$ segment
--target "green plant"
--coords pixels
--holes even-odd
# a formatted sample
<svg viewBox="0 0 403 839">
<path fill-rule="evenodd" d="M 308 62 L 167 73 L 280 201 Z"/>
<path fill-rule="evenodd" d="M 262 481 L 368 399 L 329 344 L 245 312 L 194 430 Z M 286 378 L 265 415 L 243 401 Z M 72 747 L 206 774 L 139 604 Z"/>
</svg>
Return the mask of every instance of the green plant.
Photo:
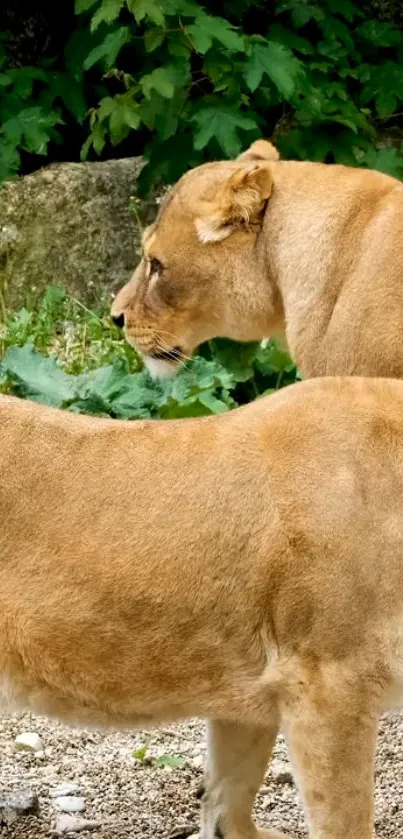
<svg viewBox="0 0 403 839">
<path fill-rule="evenodd" d="M 49 143 L 62 144 L 61 128 L 67 115 L 78 123 L 83 123 L 87 109 L 84 93 L 82 72 L 77 71 L 74 61 L 69 60 L 69 41 L 66 45 L 66 58 L 63 70 L 55 69 L 53 61 L 44 59 L 41 66 L 9 67 L 7 57 L 7 33 L 0 33 L 0 181 L 18 172 L 21 165 L 21 152 L 30 153 L 47 158 Z"/>
<path fill-rule="evenodd" d="M 159 757 L 155 759 L 154 764 L 156 768 L 160 768 L 179 769 L 184 767 L 185 763 L 185 759 L 181 756 L 164 754 Z"/>
<path fill-rule="evenodd" d="M 247 360 L 243 360 L 243 347 L 233 346 L 231 353 L 233 361 L 229 369 L 219 361 L 220 354 L 213 344 L 208 351 L 210 358 L 196 356 L 171 380 L 153 381 L 145 370 L 131 374 L 127 360 L 120 358 L 108 365 L 76 374 L 66 373 L 54 359 L 36 351 L 30 343 L 19 347 L 10 347 L 0 365 L 0 386 L 3 391 L 50 405 L 78 412 L 123 419 L 150 418 L 168 419 L 221 413 L 294 381 L 296 373 L 290 359 L 273 345 L 264 348 L 257 346 L 252 354 L 249 347 L 244 348 Z M 226 359 L 230 355 L 227 348 Z"/>
<path fill-rule="evenodd" d="M 37 350 L 57 358 L 62 368 L 72 374 L 95 368 L 112 360 L 126 359 L 131 371 L 138 369 L 139 361 L 135 353 L 123 339 L 122 332 L 114 326 L 109 317 L 109 301 L 100 302 L 96 310 L 89 310 L 78 300 L 67 294 L 59 286 L 49 286 L 39 303 L 27 299 L 26 306 L 14 313 L 5 311 L 0 326 L 0 359 L 4 356 L 9 348 L 30 344 Z"/>
<path fill-rule="evenodd" d="M 76 0 L 77 13 L 87 16 L 92 33 L 99 33 L 99 43 L 87 54 L 85 68 L 95 68 L 121 86 L 121 91 L 105 97 L 90 112 L 90 134 L 82 152 L 85 158 L 92 146 L 99 155 L 108 141 L 117 146 L 132 131 L 143 130 L 148 167 L 144 168 L 142 186 L 146 190 L 156 178 L 171 181 L 190 165 L 216 156 L 235 156 L 246 143 L 262 134 L 270 134 L 277 125 L 278 141 L 286 156 L 377 167 L 398 175 L 402 173 L 403 159 L 399 147 L 376 148 L 379 128 L 397 121 L 403 102 L 403 32 L 392 24 L 370 19 L 358 4 L 345 0 L 310 2 L 306 0 L 282 0 L 269 9 L 256 0 L 234 3 L 204 4 L 191 0 Z M 258 17 L 258 28 L 252 23 L 253 15 Z"/>
<path fill-rule="evenodd" d="M 133 351 L 128 346 L 122 335 L 110 322 L 105 310 L 96 314 L 84 308 L 57 287 L 50 287 L 36 310 L 23 309 L 15 315 L 7 315 L 1 338 L 0 390 L 50 405 L 74 411 L 123 419 L 150 418 L 166 419 L 222 413 L 294 381 L 298 373 L 287 354 L 271 343 L 237 345 L 225 340 L 217 340 L 203 346 L 200 351 L 173 379 L 158 381 L 152 380 Z M 66 335 L 71 327 L 76 337 L 70 345 Z"/>
<path fill-rule="evenodd" d="M 132 756 L 142 764 L 148 762 L 148 755 L 149 743 L 145 743 L 132 751 Z"/>
<path fill-rule="evenodd" d="M 149 751 L 151 741 L 148 742 L 133 750 L 132 754 L 134 758 L 142 764 L 148 766 L 154 766 L 155 768 L 170 769 L 178 769 L 183 768 L 185 764 L 185 760 L 183 757 L 175 755 L 164 754 L 157 757 L 150 756 Z"/>
<path fill-rule="evenodd" d="M 189 166 L 219 156 L 234 156 L 255 137 L 274 134 L 284 156 L 374 167 L 398 176 L 402 175 L 403 31 L 395 24 L 373 19 L 363 4 L 349 0 L 282 0 L 273 4 L 254 0 L 161 0 L 76 0 L 76 26 L 67 36 L 63 54 L 43 61 L 41 67 L 8 67 L 7 34 L 0 34 L 0 180 L 20 170 L 20 152 L 46 155 L 67 136 L 70 122 L 81 124 L 87 112 L 89 133 L 81 155 L 114 155 L 112 147 L 121 145 L 124 153 L 144 153 L 148 163 L 142 173 L 140 188 L 145 192 L 157 180 L 172 182 Z M 384 133 L 392 138 L 385 146 Z"/>
</svg>

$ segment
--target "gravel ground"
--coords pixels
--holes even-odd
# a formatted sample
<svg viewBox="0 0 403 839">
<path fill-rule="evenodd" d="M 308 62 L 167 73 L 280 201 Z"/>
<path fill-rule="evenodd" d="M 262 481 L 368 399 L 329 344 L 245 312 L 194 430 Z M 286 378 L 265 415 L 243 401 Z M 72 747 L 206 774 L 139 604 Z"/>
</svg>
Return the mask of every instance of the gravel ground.
<svg viewBox="0 0 403 839">
<path fill-rule="evenodd" d="M 76 782 L 86 802 L 86 810 L 79 816 L 100 823 L 100 828 L 78 834 L 83 839 L 151 839 L 186 836 L 190 828 L 197 829 L 199 805 L 196 792 L 201 781 L 204 756 L 204 726 L 194 722 L 150 732 L 137 732 L 133 735 L 103 734 L 72 729 L 29 715 L 6 717 L 0 724 L 0 790 L 15 790 L 22 787 L 34 789 L 39 794 L 41 810 L 39 817 L 30 816 L 19 820 L 10 827 L 0 829 L 1 839 L 50 839 L 57 812 L 51 794 L 60 783 Z M 376 776 L 376 826 L 378 839 L 396 839 L 403 836 L 403 715 L 383 719 L 379 741 Z M 296 837 L 306 837 L 303 818 L 295 787 L 269 771 L 257 801 L 256 816 L 262 824 L 283 829 Z M 38 732 L 44 744 L 44 753 L 40 755 L 15 751 L 14 738 L 25 731 Z M 166 756 L 180 759 L 180 767 L 158 767 L 152 762 Z M 280 737 L 275 754 L 277 760 L 288 761 L 285 746 Z M 132 755 L 134 751 L 142 757 L 141 761 Z M 146 745 L 146 756 L 142 755 L 141 748 Z"/>
</svg>

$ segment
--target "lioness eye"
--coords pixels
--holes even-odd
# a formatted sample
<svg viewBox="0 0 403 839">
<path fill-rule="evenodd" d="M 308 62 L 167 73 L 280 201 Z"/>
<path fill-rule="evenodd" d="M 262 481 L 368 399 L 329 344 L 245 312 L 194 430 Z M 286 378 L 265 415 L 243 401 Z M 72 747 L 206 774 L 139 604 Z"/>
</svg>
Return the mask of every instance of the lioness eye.
<svg viewBox="0 0 403 839">
<path fill-rule="evenodd" d="M 156 273 L 161 273 L 163 270 L 163 266 L 161 262 L 156 258 L 151 258 L 150 261 L 150 276 L 151 276 Z"/>
</svg>

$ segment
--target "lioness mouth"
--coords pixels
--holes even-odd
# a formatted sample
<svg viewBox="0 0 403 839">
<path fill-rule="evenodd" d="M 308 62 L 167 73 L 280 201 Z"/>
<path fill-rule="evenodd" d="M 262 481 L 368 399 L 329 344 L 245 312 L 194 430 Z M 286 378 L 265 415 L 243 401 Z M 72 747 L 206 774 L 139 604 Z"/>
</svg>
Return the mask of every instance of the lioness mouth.
<svg viewBox="0 0 403 839">
<path fill-rule="evenodd" d="M 177 346 L 170 349 L 159 349 L 148 353 L 151 358 L 158 360 L 177 361 L 181 361 L 183 358 L 183 353 L 180 347 Z"/>
</svg>

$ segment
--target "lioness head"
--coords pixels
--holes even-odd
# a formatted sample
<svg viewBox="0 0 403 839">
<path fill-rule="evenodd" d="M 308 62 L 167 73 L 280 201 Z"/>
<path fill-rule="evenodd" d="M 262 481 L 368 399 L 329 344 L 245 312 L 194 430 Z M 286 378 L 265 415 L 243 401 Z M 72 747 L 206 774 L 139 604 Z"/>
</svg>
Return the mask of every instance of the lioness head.
<svg viewBox="0 0 403 839">
<path fill-rule="evenodd" d="M 143 236 L 143 256 L 131 280 L 118 292 L 112 307 L 112 318 L 124 328 L 127 339 L 141 354 L 151 372 L 159 375 L 173 372 L 201 343 L 214 337 L 223 336 L 242 341 L 259 340 L 273 328 L 276 308 L 264 272 L 264 241 L 260 235 L 267 203 L 274 183 L 270 164 L 279 157 L 270 142 L 258 141 L 235 161 L 225 161 L 206 164 L 189 171 L 171 190 L 162 205 L 155 223 L 146 229 Z"/>
</svg>

